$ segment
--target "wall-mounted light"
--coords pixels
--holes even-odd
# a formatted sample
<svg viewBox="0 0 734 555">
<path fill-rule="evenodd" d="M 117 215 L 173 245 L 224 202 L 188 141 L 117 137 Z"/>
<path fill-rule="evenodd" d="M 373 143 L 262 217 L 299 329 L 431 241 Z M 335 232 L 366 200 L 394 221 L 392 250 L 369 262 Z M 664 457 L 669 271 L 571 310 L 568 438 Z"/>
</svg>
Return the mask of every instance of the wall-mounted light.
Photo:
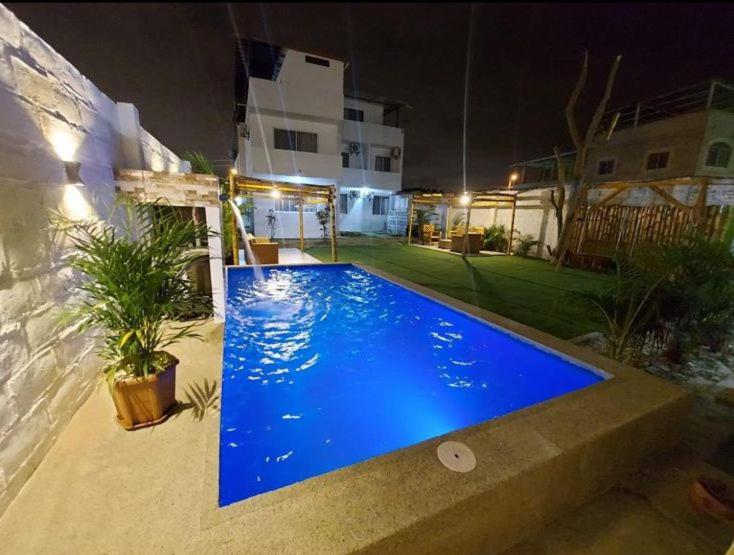
<svg viewBox="0 0 734 555">
<path fill-rule="evenodd" d="M 65 168 L 67 181 L 65 182 L 68 184 L 77 186 L 82 187 L 84 185 L 81 179 L 80 174 L 81 163 L 77 161 L 64 161 Z"/>
<path fill-rule="evenodd" d="M 471 200 L 471 196 L 470 194 L 465 192 L 461 195 L 459 199 L 459 203 L 463 206 L 466 206 L 470 204 Z"/>
<path fill-rule="evenodd" d="M 229 172 L 232 176 L 236 176 L 237 174 L 237 169 L 233 167 L 232 167 Z"/>
<path fill-rule="evenodd" d="M 281 193 L 277 188 L 273 188 L 270 194 L 272 198 L 276 199 L 280 199 L 281 197 Z"/>
<path fill-rule="evenodd" d="M 69 131 L 65 129 L 58 128 L 50 132 L 48 139 L 50 142 L 59 159 L 65 162 L 73 160 L 79 147 L 80 141 L 79 137 L 75 136 Z"/>
</svg>

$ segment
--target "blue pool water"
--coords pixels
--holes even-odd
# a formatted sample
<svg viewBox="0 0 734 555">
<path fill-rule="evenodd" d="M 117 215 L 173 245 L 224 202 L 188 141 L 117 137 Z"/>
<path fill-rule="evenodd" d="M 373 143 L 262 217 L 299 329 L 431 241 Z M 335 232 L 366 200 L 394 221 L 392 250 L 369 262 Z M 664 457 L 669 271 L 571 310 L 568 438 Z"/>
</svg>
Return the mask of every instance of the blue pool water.
<svg viewBox="0 0 734 555">
<path fill-rule="evenodd" d="M 224 350 L 220 453 L 219 503 L 223 506 L 515 411 L 605 379 L 599 374 L 458 311 L 348 264 L 265 268 L 263 281 L 256 281 L 248 268 L 229 269 Z"/>
</svg>

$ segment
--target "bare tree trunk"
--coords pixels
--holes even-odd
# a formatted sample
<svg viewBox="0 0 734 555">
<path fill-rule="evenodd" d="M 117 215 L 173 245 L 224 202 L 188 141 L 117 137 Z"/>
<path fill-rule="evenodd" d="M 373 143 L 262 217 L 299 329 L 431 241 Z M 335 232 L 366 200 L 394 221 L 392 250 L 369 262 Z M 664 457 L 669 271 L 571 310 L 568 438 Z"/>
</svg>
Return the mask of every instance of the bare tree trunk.
<svg viewBox="0 0 734 555">
<path fill-rule="evenodd" d="M 565 169 L 562 164 L 561 155 L 558 148 L 554 146 L 554 153 L 556 158 L 557 168 L 558 185 L 557 189 L 551 189 L 551 204 L 553 205 L 557 228 L 557 241 L 555 249 L 552 250 L 547 246 L 549 254 L 554 259 L 560 243 L 561 235 L 563 227 L 563 214 L 566 198 L 566 190 Z"/>
<path fill-rule="evenodd" d="M 621 62 L 621 54 L 616 57 L 609 72 L 604 93 L 602 98 L 597 106 L 583 139 L 578 131 L 576 124 L 574 112 L 578 98 L 585 83 L 588 69 L 588 50 L 584 55 L 584 59 L 579 78 L 568 102 L 565 112 L 567 122 L 572 139 L 576 148 L 576 158 L 574 168 L 574 173 L 565 216 L 556 251 L 556 260 L 557 268 L 561 265 L 569 248 L 573 229 L 573 225 L 580 202 L 585 199 L 589 186 L 585 178 L 585 170 L 588 153 L 596 135 L 612 91 L 618 68 Z"/>
</svg>

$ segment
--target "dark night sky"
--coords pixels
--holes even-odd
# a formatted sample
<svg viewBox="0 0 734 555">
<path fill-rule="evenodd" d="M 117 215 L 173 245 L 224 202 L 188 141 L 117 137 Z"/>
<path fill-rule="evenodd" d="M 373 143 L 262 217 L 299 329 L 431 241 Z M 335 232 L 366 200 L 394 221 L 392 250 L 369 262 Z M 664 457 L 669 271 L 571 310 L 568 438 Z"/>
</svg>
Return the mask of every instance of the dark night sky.
<svg viewBox="0 0 734 555">
<path fill-rule="evenodd" d="M 461 183 L 462 120 L 466 42 L 470 10 L 469 4 L 215 4 L 10 4 L 6 5 L 113 99 L 136 103 L 144 126 L 176 152 L 198 148 L 214 160 L 228 158 L 232 133 L 234 35 L 262 38 L 281 45 L 338 57 L 352 62 L 346 77 L 347 86 L 407 102 L 413 106 L 401 123 L 406 132 L 404 184 L 454 189 Z M 470 97 L 468 167 L 470 188 L 501 184 L 512 161 L 549 154 L 553 145 L 566 146 L 570 143 L 561 112 L 579 69 L 583 49 L 590 49 L 590 76 L 582 112 L 588 114 L 600 92 L 615 53 L 624 55 L 611 105 L 627 103 L 711 77 L 734 78 L 734 6 L 722 4 L 575 5 L 571 4 L 475 5 Z"/>
</svg>

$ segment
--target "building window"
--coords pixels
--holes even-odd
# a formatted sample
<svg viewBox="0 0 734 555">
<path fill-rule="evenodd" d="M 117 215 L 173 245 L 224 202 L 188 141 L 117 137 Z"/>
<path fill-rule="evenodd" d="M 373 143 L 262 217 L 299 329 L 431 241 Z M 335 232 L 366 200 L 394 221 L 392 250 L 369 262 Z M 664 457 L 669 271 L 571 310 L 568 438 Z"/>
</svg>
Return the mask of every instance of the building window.
<svg viewBox="0 0 734 555">
<path fill-rule="evenodd" d="M 374 195 L 372 201 L 372 215 L 386 215 L 388 211 L 389 197 L 387 196 L 382 196 Z"/>
<path fill-rule="evenodd" d="M 706 166 L 721 168 L 727 168 L 731 157 L 732 147 L 726 143 L 722 142 L 717 142 L 712 144 L 709 148 L 706 161 Z"/>
<path fill-rule="evenodd" d="M 290 150 L 315 153 L 318 152 L 317 145 L 317 134 L 305 132 L 284 130 L 275 128 L 274 131 L 274 145 L 275 149 Z"/>
<path fill-rule="evenodd" d="M 279 212 L 298 212 L 299 208 L 299 203 L 298 199 L 285 198 L 285 199 L 274 200 L 273 210 Z M 304 213 L 307 212 L 315 212 L 322 207 L 321 205 L 309 203 L 304 203 L 303 208 Z"/>
<path fill-rule="evenodd" d="M 339 209 L 341 214 L 347 214 L 348 212 L 348 195 L 345 193 L 341 193 L 339 196 Z"/>
<path fill-rule="evenodd" d="M 341 153 L 342 159 L 342 167 L 345 168 L 349 168 L 350 162 L 350 156 L 348 152 L 343 152 Z"/>
<path fill-rule="evenodd" d="M 670 155 L 670 151 L 660 151 L 648 154 L 646 166 L 646 170 L 653 170 L 664 169 L 668 167 L 669 159 Z"/>
<path fill-rule="evenodd" d="M 315 56 L 305 55 L 305 60 L 307 63 L 321 66 L 326 67 L 330 67 L 330 62 L 329 60 L 316 57 Z"/>
<path fill-rule="evenodd" d="M 347 120 L 362 122 L 364 121 L 364 111 L 356 109 L 344 107 L 344 119 Z"/>
<path fill-rule="evenodd" d="M 408 196 L 394 195 L 392 198 L 392 209 L 399 211 L 407 211 L 408 207 Z"/>
<path fill-rule="evenodd" d="M 599 160 L 597 170 L 597 175 L 611 175 L 614 171 L 615 163 L 615 159 L 603 159 Z"/>
<path fill-rule="evenodd" d="M 391 158 L 387 156 L 375 156 L 375 170 L 383 172 L 391 172 Z"/>
</svg>

